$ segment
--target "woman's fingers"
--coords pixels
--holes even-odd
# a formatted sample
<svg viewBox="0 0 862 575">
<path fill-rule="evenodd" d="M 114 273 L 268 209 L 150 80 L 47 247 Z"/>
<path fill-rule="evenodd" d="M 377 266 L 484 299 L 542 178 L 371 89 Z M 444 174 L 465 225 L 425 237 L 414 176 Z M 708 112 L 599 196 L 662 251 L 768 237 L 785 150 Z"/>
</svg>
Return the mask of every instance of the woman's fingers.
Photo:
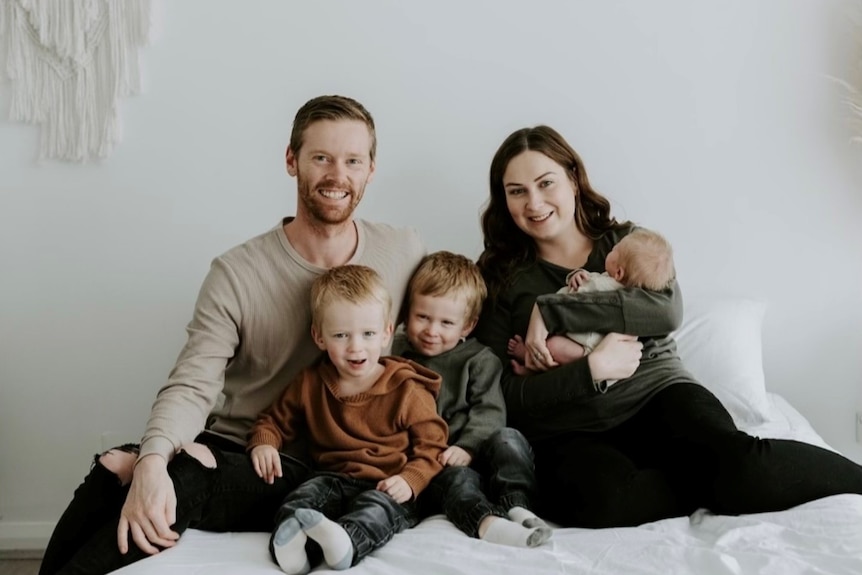
<svg viewBox="0 0 862 575">
<path fill-rule="evenodd" d="M 636 336 L 614 333 L 609 333 L 602 340 L 596 348 L 588 357 L 589 364 L 593 378 L 597 380 L 612 379 L 624 379 L 630 377 L 636 370 L 640 362 L 643 344 L 638 341 Z"/>
<path fill-rule="evenodd" d="M 558 365 L 556 361 L 554 360 L 546 346 L 538 347 L 540 346 L 528 347 L 525 359 L 525 364 L 527 368 L 537 371 L 546 371 L 549 369 Z"/>
</svg>

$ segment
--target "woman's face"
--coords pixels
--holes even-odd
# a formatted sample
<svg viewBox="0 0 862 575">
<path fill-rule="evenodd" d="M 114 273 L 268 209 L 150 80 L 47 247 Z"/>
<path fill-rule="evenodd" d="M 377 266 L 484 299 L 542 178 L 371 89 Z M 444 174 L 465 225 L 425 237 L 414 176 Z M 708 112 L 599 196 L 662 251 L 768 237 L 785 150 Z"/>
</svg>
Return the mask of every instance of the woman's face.
<svg viewBox="0 0 862 575">
<path fill-rule="evenodd" d="M 538 242 L 555 240 L 575 227 L 574 217 L 576 188 L 566 169 L 547 156 L 537 151 L 527 150 L 516 156 L 509 162 L 503 177 L 504 191 L 509 212 L 518 228 Z"/>
</svg>

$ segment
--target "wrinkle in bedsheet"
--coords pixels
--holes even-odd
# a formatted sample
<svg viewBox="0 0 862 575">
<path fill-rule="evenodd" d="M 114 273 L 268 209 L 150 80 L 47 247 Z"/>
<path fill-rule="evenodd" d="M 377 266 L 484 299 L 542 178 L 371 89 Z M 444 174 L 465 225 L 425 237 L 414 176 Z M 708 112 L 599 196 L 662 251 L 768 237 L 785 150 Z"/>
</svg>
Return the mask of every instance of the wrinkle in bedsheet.
<svg viewBox="0 0 862 575">
<path fill-rule="evenodd" d="M 395 536 L 391 541 L 348 571 L 350 575 L 523 575 L 571 575 L 583 573 L 597 575 L 862 575 L 862 495 L 839 495 L 806 503 L 786 511 L 738 516 L 717 516 L 701 510 L 689 517 L 667 519 L 632 528 L 604 529 L 555 529 L 551 542 L 534 549 L 515 548 L 488 543 L 465 536 L 441 516 L 430 517 L 416 527 Z M 176 547 L 118 571 L 114 575 L 276 575 L 281 572 L 268 556 L 266 533 L 239 533 L 219 534 L 188 530 Z M 748 431 L 760 435 L 785 437 L 822 445 L 822 440 L 786 401 L 773 399 L 773 411 L 782 417 Z M 336 573 L 318 568 L 313 573 Z"/>
</svg>

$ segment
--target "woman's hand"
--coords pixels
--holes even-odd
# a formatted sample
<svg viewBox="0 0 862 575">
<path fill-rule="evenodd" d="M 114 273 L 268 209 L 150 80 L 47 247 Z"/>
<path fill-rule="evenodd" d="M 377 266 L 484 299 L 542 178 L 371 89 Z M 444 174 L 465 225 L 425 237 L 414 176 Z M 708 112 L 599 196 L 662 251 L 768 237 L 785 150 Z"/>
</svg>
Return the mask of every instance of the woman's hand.
<svg viewBox="0 0 862 575">
<path fill-rule="evenodd" d="M 615 333 L 608 333 L 587 357 L 593 380 L 597 381 L 608 380 L 618 380 L 627 378 L 634 374 L 639 365 L 642 353 L 643 344 L 637 340 L 637 336 Z"/>
<path fill-rule="evenodd" d="M 537 304 L 534 304 L 529 323 L 524 343 L 526 348 L 525 361 L 525 368 L 536 371 L 546 371 L 551 368 L 557 366 L 558 364 L 551 355 L 546 343 L 549 333 L 546 326 Z"/>
</svg>

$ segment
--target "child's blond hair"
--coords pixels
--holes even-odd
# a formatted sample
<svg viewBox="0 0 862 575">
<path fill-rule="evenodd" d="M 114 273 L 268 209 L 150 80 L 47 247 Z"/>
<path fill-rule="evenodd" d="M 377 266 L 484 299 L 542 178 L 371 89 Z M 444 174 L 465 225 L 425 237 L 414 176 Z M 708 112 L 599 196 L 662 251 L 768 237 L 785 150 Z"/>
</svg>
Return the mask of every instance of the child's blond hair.
<svg viewBox="0 0 862 575">
<path fill-rule="evenodd" d="M 627 286 L 659 291 L 668 288 L 675 278 L 675 269 L 673 261 L 673 251 L 671 245 L 660 233 L 644 228 L 636 228 L 622 239 L 618 244 L 619 252 L 619 264 L 624 270 L 623 283 Z"/>
<path fill-rule="evenodd" d="M 405 309 L 409 309 L 410 302 L 417 294 L 437 297 L 463 295 L 467 303 L 466 321 L 471 322 L 478 319 L 484 301 L 487 295 L 487 288 L 478 266 L 471 260 L 465 256 L 447 251 L 437 251 L 426 256 L 421 260 L 408 285 Z"/>
<path fill-rule="evenodd" d="M 353 304 L 376 302 L 383 306 L 385 323 L 390 323 L 391 317 L 392 299 L 381 278 L 377 272 L 367 266 L 357 265 L 344 265 L 330 269 L 315 279 L 311 288 L 312 327 L 320 333 L 326 309 L 335 301 L 346 301 Z"/>
</svg>

